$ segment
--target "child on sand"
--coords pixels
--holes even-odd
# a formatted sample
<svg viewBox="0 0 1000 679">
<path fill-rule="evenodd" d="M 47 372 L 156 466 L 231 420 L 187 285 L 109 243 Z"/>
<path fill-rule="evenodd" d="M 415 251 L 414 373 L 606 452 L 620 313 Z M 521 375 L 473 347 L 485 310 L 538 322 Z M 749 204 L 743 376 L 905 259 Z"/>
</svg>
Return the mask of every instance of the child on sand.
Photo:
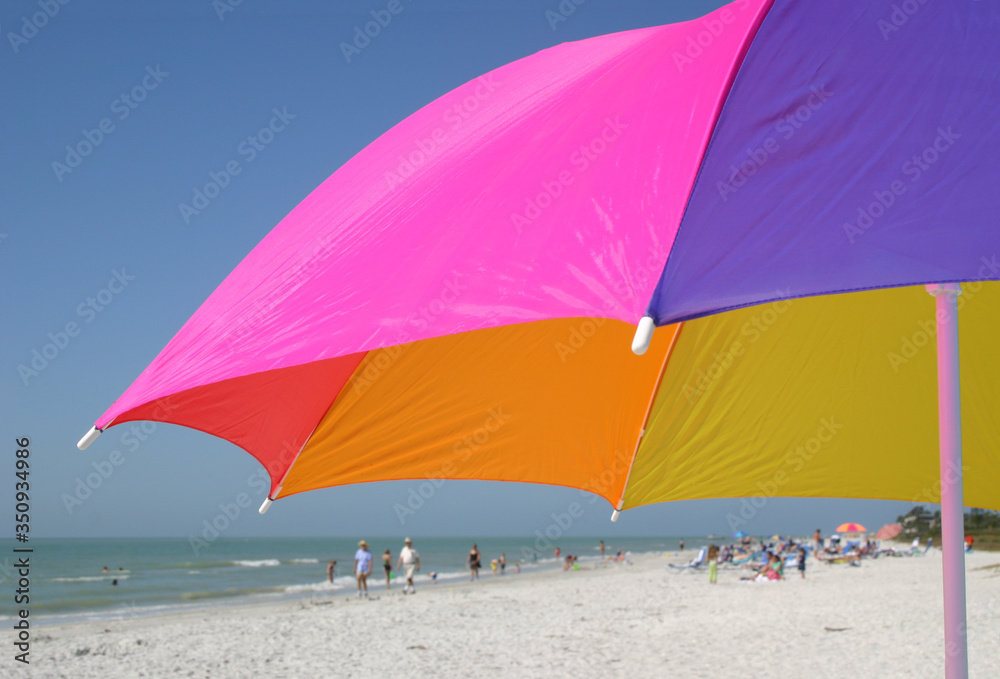
<svg viewBox="0 0 1000 679">
<path fill-rule="evenodd" d="M 709 577 L 710 584 L 717 584 L 718 562 L 719 548 L 715 545 L 710 545 L 708 551 Z"/>
<path fill-rule="evenodd" d="M 383 565 L 386 581 L 386 589 L 391 589 L 391 580 L 392 562 L 390 549 L 387 548 L 382 556 Z"/>
<path fill-rule="evenodd" d="M 478 572 L 481 566 L 480 560 L 481 556 L 476 544 L 474 543 L 469 553 L 467 560 L 468 566 L 470 570 L 470 581 L 479 579 Z"/>
</svg>

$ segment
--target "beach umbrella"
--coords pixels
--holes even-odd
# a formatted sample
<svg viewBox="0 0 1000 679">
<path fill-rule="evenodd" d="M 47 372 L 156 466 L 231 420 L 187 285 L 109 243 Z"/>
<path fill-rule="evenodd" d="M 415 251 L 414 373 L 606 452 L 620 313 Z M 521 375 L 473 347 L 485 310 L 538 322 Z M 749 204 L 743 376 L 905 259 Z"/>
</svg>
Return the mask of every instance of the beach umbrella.
<svg viewBox="0 0 1000 679">
<path fill-rule="evenodd" d="M 862 533 L 867 530 L 863 525 L 856 523 L 846 523 L 839 525 L 836 529 L 836 533 Z"/>
<path fill-rule="evenodd" d="M 442 477 L 518 481 L 578 487 L 606 498 L 616 511 L 655 502 L 708 497 L 753 497 L 727 517 L 732 531 L 746 524 L 769 496 L 890 498 L 942 503 L 945 567 L 948 676 L 960 676 L 964 660 L 964 576 L 961 572 L 962 491 L 971 505 L 1000 509 L 1000 429 L 993 414 L 1000 397 L 1000 368 L 995 360 L 996 311 L 1000 308 L 997 167 L 1000 150 L 1000 10 L 995 3 L 808 2 L 740 0 L 694 22 L 641 29 L 560 45 L 492 71 L 428 104 L 370 144 L 309 195 L 243 260 L 79 443 L 84 448 L 108 427 L 140 419 L 173 422 L 225 438 L 255 456 L 272 478 L 266 502 L 316 488 L 389 479 L 419 479 L 418 492 Z M 975 366 L 958 386 L 957 306 L 962 305 L 962 360 Z M 964 469 L 958 427 L 959 393 L 963 402 Z M 933 410 L 940 369 L 941 411 Z M 940 428 L 940 468 L 933 448 Z"/>
<path fill-rule="evenodd" d="M 732 537 L 737 539 L 741 539 L 748 536 L 748 533 L 747 533 L 743 531 L 738 531 L 734 533 L 733 532 Z"/>
<path fill-rule="evenodd" d="M 902 531 L 902 526 L 896 522 L 882 526 L 875 534 L 875 539 L 880 541 L 885 540 L 889 540 L 899 535 Z"/>
</svg>

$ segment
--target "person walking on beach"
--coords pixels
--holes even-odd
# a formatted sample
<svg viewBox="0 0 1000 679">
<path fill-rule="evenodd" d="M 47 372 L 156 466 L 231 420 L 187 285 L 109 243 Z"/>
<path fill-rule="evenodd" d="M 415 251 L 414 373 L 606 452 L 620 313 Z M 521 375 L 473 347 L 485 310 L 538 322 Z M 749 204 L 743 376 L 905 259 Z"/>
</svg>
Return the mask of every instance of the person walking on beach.
<svg viewBox="0 0 1000 679">
<path fill-rule="evenodd" d="M 806 560 L 807 556 L 805 548 L 800 546 L 798 551 L 798 555 L 797 568 L 801 574 L 801 578 L 804 579 L 806 570 Z"/>
<path fill-rule="evenodd" d="M 387 548 L 382 557 L 383 565 L 386 581 L 386 589 L 391 589 L 391 579 L 392 563 L 390 549 Z"/>
<path fill-rule="evenodd" d="M 506 560 L 505 553 L 502 553 L 499 559 L 498 563 L 500 570 L 500 575 L 504 575 L 505 573 Z"/>
<path fill-rule="evenodd" d="M 685 544 L 683 539 L 680 539 L 679 542 L 679 551 L 683 551 L 684 549 Z"/>
<path fill-rule="evenodd" d="M 710 545 L 708 551 L 707 555 L 709 567 L 709 580 L 711 584 L 717 584 L 718 562 L 719 550 L 716 545 Z"/>
<path fill-rule="evenodd" d="M 335 560 L 331 560 L 327 567 L 327 574 L 328 582 L 332 583 L 334 579 L 336 562 Z"/>
<path fill-rule="evenodd" d="M 481 566 L 481 555 L 475 543 L 474 543 L 469 553 L 467 561 L 470 572 L 470 581 L 474 580 L 478 580 L 478 573 Z"/>
<path fill-rule="evenodd" d="M 406 584 L 404 588 L 404 594 L 416 592 L 413 584 L 413 577 L 415 572 L 419 572 L 420 566 L 419 554 L 412 546 L 412 541 L 408 536 L 404 542 L 404 547 L 401 551 L 396 569 L 405 569 L 406 580 Z"/>
<path fill-rule="evenodd" d="M 365 540 L 361 540 L 354 559 L 354 572 L 356 576 L 358 585 L 358 596 L 368 597 L 367 578 L 371 574 L 372 566 L 372 555 L 368 548 L 368 544 Z"/>
<path fill-rule="evenodd" d="M 600 544 L 599 545 L 601 558 L 602 566 L 605 565 L 605 544 L 603 540 L 600 540 Z"/>
</svg>

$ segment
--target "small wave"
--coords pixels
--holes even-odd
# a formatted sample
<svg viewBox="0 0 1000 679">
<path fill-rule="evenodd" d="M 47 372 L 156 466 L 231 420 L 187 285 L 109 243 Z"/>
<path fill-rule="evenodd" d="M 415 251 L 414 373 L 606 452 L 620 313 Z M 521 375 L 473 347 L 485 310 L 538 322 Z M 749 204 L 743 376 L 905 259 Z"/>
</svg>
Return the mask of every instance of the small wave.
<svg viewBox="0 0 1000 679">
<path fill-rule="evenodd" d="M 268 587 L 264 588 L 250 588 L 219 590 L 200 592 L 185 592 L 180 595 L 181 600 L 192 601 L 207 599 L 234 597 L 258 594 L 267 594 L 280 593 L 284 589 L 280 587 Z"/>
<path fill-rule="evenodd" d="M 35 602 L 31 601 L 31 613 L 33 617 L 36 613 L 64 613 L 83 609 L 88 612 L 97 609 L 107 608 L 121 603 L 119 599 L 106 596 L 96 596 L 92 597 L 80 597 L 70 600 Z"/>
<path fill-rule="evenodd" d="M 201 571 L 196 570 L 192 570 L 187 572 L 188 575 L 197 575 L 201 573 Z"/>
<path fill-rule="evenodd" d="M 316 583 L 296 585 L 288 585 L 283 588 L 284 593 L 292 594 L 306 592 L 328 592 L 343 589 L 344 585 L 336 585 L 324 580 L 320 582 Z"/>
<path fill-rule="evenodd" d="M 280 565 L 280 561 L 276 559 L 264 559 L 262 560 L 238 560 L 231 562 L 234 565 L 246 567 L 275 567 Z"/>
<path fill-rule="evenodd" d="M 301 558 L 299 559 L 292 559 L 288 561 L 288 563 L 295 564 L 315 564 L 319 563 L 319 560 L 315 558 L 307 559 L 309 558 Z"/>
<path fill-rule="evenodd" d="M 98 576 L 63 577 L 52 578 L 51 582 L 90 582 L 118 580 L 125 580 L 129 578 L 128 574 L 109 573 L 109 574 Z"/>
</svg>

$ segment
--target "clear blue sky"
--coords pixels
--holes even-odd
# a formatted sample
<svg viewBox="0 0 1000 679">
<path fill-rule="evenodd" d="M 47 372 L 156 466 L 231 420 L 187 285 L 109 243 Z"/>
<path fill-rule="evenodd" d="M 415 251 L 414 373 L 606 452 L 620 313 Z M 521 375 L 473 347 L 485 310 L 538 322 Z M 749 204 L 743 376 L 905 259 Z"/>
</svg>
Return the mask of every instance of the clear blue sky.
<svg viewBox="0 0 1000 679">
<path fill-rule="evenodd" d="M 341 45 L 390 0 L 299 1 L 227 0 L 72 2 L 41 1 L 59 12 L 45 18 L 37 0 L 7 0 L 0 9 L 0 100 L 3 128 L 0 138 L 0 249 L 2 336 L 0 506 L 6 535 L 13 535 L 14 438 L 31 438 L 31 533 L 36 536 L 190 536 L 245 492 L 251 500 L 226 535 L 531 535 L 580 498 L 578 491 L 544 486 L 448 481 L 401 525 L 393 505 L 406 502 L 413 483 L 395 482 L 316 491 L 279 501 L 264 518 L 255 513 L 265 492 L 247 483 L 260 465 L 233 445 L 204 434 L 162 424 L 132 439 L 125 427 L 112 428 L 84 453 L 73 444 L 123 391 L 231 270 L 284 215 L 345 161 L 398 121 L 433 99 L 484 72 L 557 43 L 617 31 L 693 19 L 723 4 L 713 0 L 587 0 L 558 20 L 559 0 L 399 0 L 402 11 L 348 62 Z M 611 509 L 602 499 L 589 505 L 570 530 L 575 535 L 687 535 L 730 532 L 725 515 L 740 512 L 740 500 L 675 503 L 631 510 L 615 525 L 608 523 Z M 831 531 L 839 521 L 859 521 L 874 529 L 910 507 L 906 502 L 771 499 L 744 526 L 753 533 Z M 177 204 L 191 202 L 193 190 L 235 159 L 242 170 L 202 212 L 185 221 Z M 268 145 L 240 145 L 272 119 L 274 108 L 293 116 Z M 87 475 L 111 471 L 80 504 L 65 502 Z M 40 358 L 51 332 L 64 347 Z"/>
</svg>

